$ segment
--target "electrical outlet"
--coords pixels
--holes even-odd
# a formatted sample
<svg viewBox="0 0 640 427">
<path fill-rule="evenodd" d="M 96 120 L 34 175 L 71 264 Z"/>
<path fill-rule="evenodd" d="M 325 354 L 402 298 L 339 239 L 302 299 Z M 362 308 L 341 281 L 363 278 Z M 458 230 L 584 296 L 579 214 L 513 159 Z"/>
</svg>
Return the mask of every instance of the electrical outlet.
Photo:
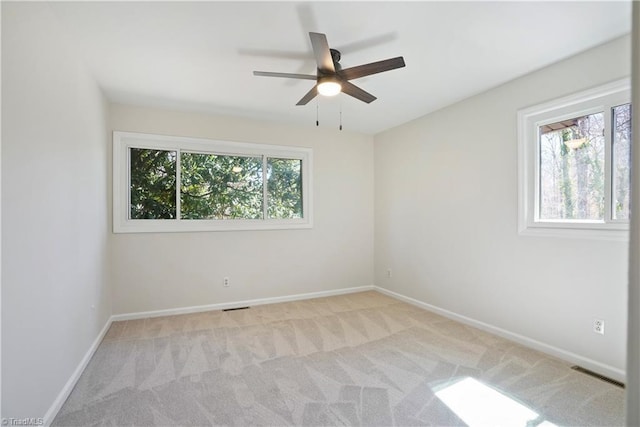
<svg viewBox="0 0 640 427">
<path fill-rule="evenodd" d="M 605 325 L 604 320 L 600 319 L 594 319 L 593 326 L 593 331 L 596 333 L 604 335 L 605 331 Z"/>
<path fill-rule="evenodd" d="M 224 277 L 223 282 L 223 286 L 225 287 L 229 287 L 230 285 L 230 281 L 229 277 Z"/>
<path fill-rule="evenodd" d="M 392 271 L 391 269 L 387 269 L 387 277 L 390 278 L 392 277 Z"/>
</svg>

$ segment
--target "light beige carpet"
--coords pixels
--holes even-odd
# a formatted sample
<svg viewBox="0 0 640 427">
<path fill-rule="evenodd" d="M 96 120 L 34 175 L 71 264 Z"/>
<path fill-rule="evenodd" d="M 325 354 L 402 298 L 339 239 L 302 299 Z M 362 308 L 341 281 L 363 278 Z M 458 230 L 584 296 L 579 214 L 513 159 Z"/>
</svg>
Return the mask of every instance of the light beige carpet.
<svg viewBox="0 0 640 427">
<path fill-rule="evenodd" d="M 570 369 L 567 363 L 372 291 L 333 297 L 253 307 L 244 311 L 217 311 L 114 323 L 52 425 L 58 426 L 121 425 L 177 425 L 194 426 L 217 425 L 320 425 L 403 426 L 426 425 L 576 425 L 623 425 L 623 389 Z M 518 418 L 509 418 L 514 406 L 525 412 Z M 495 406 L 491 397 L 502 397 Z"/>
</svg>

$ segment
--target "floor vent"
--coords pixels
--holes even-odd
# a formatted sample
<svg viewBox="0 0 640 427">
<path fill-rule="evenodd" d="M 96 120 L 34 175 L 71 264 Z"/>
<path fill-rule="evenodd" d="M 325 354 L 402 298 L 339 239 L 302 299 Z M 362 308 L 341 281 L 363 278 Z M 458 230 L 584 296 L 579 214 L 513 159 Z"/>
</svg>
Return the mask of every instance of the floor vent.
<svg viewBox="0 0 640 427">
<path fill-rule="evenodd" d="M 243 310 L 251 308 L 247 306 L 246 307 L 242 307 L 232 308 L 224 309 L 221 311 L 230 311 Z"/>
<path fill-rule="evenodd" d="M 625 385 L 621 382 L 612 379 L 602 375 L 586 369 L 579 366 L 572 366 L 571 369 L 575 370 L 606 382 L 616 386 L 624 389 Z"/>
</svg>

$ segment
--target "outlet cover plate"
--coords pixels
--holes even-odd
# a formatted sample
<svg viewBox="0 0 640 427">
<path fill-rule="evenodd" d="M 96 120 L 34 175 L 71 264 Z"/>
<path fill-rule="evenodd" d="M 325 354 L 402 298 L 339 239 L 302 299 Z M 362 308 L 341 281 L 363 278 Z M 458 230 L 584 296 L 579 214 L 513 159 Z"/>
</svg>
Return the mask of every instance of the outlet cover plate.
<svg viewBox="0 0 640 427">
<path fill-rule="evenodd" d="M 593 331 L 596 333 L 604 335 L 604 326 L 605 328 L 604 320 L 600 319 L 594 319 L 593 326 Z"/>
</svg>

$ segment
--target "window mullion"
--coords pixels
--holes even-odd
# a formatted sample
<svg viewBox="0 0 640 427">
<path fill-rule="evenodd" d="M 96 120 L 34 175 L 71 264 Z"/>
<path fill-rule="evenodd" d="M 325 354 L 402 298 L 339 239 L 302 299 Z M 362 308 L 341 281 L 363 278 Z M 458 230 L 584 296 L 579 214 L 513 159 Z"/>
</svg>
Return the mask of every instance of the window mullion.
<svg viewBox="0 0 640 427">
<path fill-rule="evenodd" d="M 131 220 L 131 187 L 131 148 L 125 145 L 126 155 L 126 204 L 127 209 L 126 216 L 127 220 Z"/>
<path fill-rule="evenodd" d="M 533 146 L 534 150 L 532 158 L 534 159 L 533 176 L 533 182 L 534 196 L 531 204 L 533 210 L 532 214 L 534 223 L 540 221 L 540 209 L 541 187 L 540 183 L 541 177 L 540 171 L 541 165 L 541 147 L 540 134 L 538 126 L 535 126 L 535 131 L 534 144 L 530 144 Z"/>
<path fill-rule="evenodd" d="M 612 141 L 614 128 L 613 130 L 612 120 L 613 110 L 611 105 L 606 105 L 604 111 L 604 127 L 605 149 L 604 178 L 604 202 L 605 206 L 604 219 L 605 223 L 610 223 L 613 219 L 613 209 L 612 205 L 613 201 L 612 197 L 613 175 L 612 163 L 613 145 Z"/>
<path fill-rule="evenodd" d="M 176 151 L 176 219 L 179 220 L 181 219 L 181 160 L 181 149 L 177 148 Z"/>
<path fill-rule="evenodd" d="M 263 220 L 268 220 L 268 211 L 267 206 L 268 202 L 267 173 L 267 156 L 263 154 L 262 159 L 262 170 L 263 192 Z"/>
</svg>

